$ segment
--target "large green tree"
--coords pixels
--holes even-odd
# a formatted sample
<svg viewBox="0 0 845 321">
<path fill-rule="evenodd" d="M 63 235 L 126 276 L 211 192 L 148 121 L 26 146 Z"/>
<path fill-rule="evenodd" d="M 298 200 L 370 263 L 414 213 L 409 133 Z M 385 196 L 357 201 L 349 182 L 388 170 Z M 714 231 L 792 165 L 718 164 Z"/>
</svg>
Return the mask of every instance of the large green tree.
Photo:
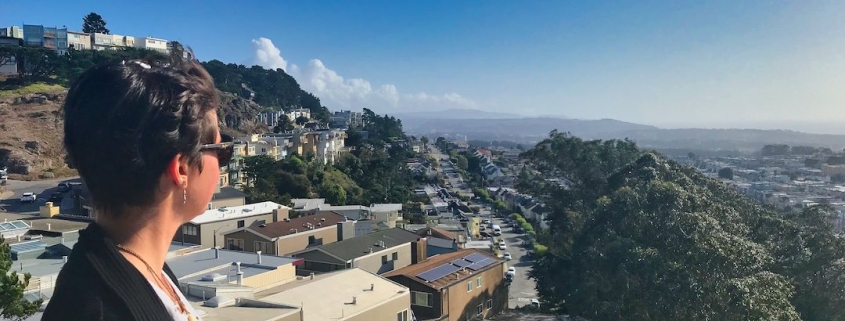
<svg viewBox="0 0 845 321">
<path fill-rule="evenodd" d="M 31 302 L 24 299 L 24 292 L 30 281 L 31 275 L 28 273 L 21 275 L 16 272 L 11 270 L 12 265 L 11 250 L 9 245 L 5 243 L 4 239 L 0 236 L 0 318 L 12 320 L 24 320 L 36 313 L 43 302 L 42 300 Z"/>
<path fill-rule="evenodd" d="M 94 12 L 91 12 L 83 18 L 82 33 L 96 33 L 109 34 L 110 30 L 106 28 L 106 22 L 101 15 Z"/>
</svg>

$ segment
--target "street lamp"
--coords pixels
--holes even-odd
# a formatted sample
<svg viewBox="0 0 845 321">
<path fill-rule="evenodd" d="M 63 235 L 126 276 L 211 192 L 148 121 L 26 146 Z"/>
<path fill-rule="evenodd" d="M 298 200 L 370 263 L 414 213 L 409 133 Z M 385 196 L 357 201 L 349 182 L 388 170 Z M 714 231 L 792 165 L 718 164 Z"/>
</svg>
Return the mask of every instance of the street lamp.
<svg viewBox="0 0 845 321">
<path fill-rule="evenodd" d="M 217 232 L 223 228 L 230 225 L 232 223 L 230 222 L 218 228 L 213 231 L 213 241 L 215 249 L 217 247 L 216 242 Z"/>
</svg>

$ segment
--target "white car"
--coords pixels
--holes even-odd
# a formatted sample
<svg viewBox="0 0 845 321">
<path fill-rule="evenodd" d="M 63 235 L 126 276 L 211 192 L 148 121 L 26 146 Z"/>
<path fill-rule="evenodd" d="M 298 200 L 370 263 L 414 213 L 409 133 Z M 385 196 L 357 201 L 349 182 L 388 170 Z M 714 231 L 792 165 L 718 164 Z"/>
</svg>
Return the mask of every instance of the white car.
<svg viewBox="0 0 845 321">
<path fill-rule="evenodd" d="M 516 272 L 514 267 L 509 267 L 507 273 L 506 271 L 506 275 L 510 275 L 511 277 L 515 276 L 515 274 Z"/>
<path fill-rule="evenodd" d="M 508 261 L 512 260 L 512 258 L 511 254 L 506 252 L 505 254 L 504 252 L 503 258 Z"/>
<path fill-rule="evenodd" d="M 20 201 L 23 203 L 31 203 L 36 201 L 36 197 L 34 193 L 28 192 L 26 193 L 25 193 L 21 196 Z"/>
<path fill-rule="evenodd" d="M 498 249 L 501 250 L 506 250 L 506 248 L 505 244 L 501 243 L 498 245 Z"/>
</svg>

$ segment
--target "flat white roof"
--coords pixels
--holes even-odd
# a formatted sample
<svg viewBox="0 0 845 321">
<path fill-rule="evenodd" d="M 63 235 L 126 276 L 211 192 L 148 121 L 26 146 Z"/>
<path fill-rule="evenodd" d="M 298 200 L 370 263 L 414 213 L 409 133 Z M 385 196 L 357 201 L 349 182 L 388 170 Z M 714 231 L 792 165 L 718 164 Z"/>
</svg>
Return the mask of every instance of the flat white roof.
<svg viewBox="0 0 845 321">
<path fill-rule="evenodd" d="M 271 213 L 277 209 L 290 209 L 289 207 L 276 203 L 267 201 L 269 202 L 264 202 L 232 207 L 223 207 L 209 210 L 189 221 L 194 224 L 201 224 L 247 217 Z"/>
<path fill-rule="evenodd" d="M 349 317 L 362 312 L 367 311 L 378 305 L 404 296 L 410 308 L 410 294 L 408 288 L 358 268 L 353 268 L 326 275 L 319 279 L 304 282 L 298 281 L 288 284 L 283 291 L 263 298 L 259 301 L 288 305 L 297 307 L 301 305 L 304 315 L 304 320 L 335 320 L 344 317 Z M 357 303 L 351 305 L 354 296 Z"/>
<path fill-rule="evenodd" d="M 376 212 L 384 212 L 397 211 L 401 211 L 403 207 L 402 204 L 373 204 L 371 207 L 371 211 Z"/>
</svg>

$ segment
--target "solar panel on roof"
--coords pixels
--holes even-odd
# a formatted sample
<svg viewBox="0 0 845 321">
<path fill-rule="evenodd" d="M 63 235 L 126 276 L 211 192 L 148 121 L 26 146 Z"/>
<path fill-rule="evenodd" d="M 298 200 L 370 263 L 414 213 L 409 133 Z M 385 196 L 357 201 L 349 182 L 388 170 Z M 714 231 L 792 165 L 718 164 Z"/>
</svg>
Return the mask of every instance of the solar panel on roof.
<svg viewBox="0 0 845 321">
<path fill-rule="evenodd" d="M 480 270 L 480 269 L 490 265 L 495 262 L 495 260 L 490 258 L 484 258 L 486 259 L 476 262 L 466 268 L 473 270 L 474 271 Z"/>
<path fill-rule="evenodd" d="M 463 257 L 463 259 L 474 263 L 474 262 L 478 262 L 490 258 L 480 253 L 474 253 L 467 256 Z"/>
<path fill-rule="evenodd" d="M 460 267 L 466 267 L 472 264 L 472 262 L 469 262 L 463 259 L 458 259 L 450 262 L 453 264 Z"/>
<path fill-rule="evenodd" d="M 429 270 L 416 276 L 428 282 L 432 282 L 437 280 L 443 277 L 459 270 L 460 268 L 451 264 L 445 264 Z"/>
</svg>

